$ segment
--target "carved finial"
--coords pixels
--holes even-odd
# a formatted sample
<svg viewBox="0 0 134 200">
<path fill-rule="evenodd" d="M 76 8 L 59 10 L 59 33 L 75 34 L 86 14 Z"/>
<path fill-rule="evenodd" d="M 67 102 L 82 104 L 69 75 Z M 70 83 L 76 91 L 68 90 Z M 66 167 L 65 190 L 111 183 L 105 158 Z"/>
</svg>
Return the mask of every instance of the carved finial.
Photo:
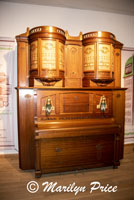
<svg viewBox="0 0 134 200">
<path fill-rule="evenodd" d="M 66 39 L 68 39 L 69 35 L 67 30 L 66 29 L 65 34 Z"/>
<path fill-rule="evenodd" d="M 68 32 L 69 31 L 65 31 L 65 36 L 67 40 L 73 40 L 78 41 L 82 41 L 82 32 L 80 32 L 78 36 L 70 36 Z"/>
<path fill-rule="evenodd" d="M 26 31 L 27 37 L 29 35 L 29 31 L 30 31 L 29 27 L 27 27 Z"/>
<path fill-rule="evenodd" d="M 81 41 L 82 39 L 82 32 L 80 32 L 79 37 Z"/>
</svg>

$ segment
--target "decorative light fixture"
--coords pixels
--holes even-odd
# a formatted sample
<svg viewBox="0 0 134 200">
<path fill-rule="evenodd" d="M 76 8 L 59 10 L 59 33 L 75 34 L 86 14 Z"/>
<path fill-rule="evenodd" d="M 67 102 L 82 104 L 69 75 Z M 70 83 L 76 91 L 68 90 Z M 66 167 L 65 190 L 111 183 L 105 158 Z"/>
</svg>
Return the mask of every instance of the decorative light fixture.
<svg viewBox="0 0 134 200">
<path fill-rule="evenodd" d="M 83 66 L 84 75 L 83 82 L 83 86 L 90 86 L 94 85 L 94 83 L 100 86 L 106 86 L 106 85 L 111 83 L 114 81 L 115 55 L 115 51 L 116 45 L 118 42 L 113 34 L 109 32 L 105 32 L 100 31 L 96 32 L 90 32 L 83 35 Z M 121 48 L 123 44 L 120 43 Z"/>
<path fill-rule="evenodd" d="M 54 85 L 57 81 L 63 80 L 63 85 L 64 83 L 64 52 L 65 36 L 65 32 L 61 29 L 56 27 L 48 26 L 39 26 L 41 27 L 36 27 L 30 30 L 29 36 L 30 50 L 30 86 L 34 86 L 34 81 L 35 79 L 41 82 L 46 86 L 50 85 Z"/>
</svg>

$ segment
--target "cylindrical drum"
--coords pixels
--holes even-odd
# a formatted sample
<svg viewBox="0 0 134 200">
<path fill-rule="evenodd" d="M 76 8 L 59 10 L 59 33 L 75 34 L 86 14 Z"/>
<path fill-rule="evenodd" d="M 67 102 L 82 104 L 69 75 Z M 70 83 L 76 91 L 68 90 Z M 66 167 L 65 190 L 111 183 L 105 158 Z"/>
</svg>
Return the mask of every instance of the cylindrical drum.
<svg viewBox="0 0 134 200">
<path fill-rule="evenodd" d="M 41 27 L 36 27 L 30 30 L 29 36 L 30 52 L 30 83 L 31 87 L 33 84 L 33 80 L 36 79 L 40 81 L 45 85 L 54 85 L 57 81 L 64 80 L 64 46 L 66 38 L 65 39 L 65 34 L 64 30 L 61 29 L 56 27 L 48 26 L 39 26 Z"/>
<path fill-rule="evenodd" d="M 91 84 L 95 85 L 104 86 L 110 83 L 114 80 L 114 47 L 116 40 L 115 36 L 112 33 L 108 32 L 97 31 L 95 32 L 90 32 L 83 35 L 83 67 L 84 75 L 83 82 L 83 86 L 87 87 L 93 85 Z"/>
</svg>

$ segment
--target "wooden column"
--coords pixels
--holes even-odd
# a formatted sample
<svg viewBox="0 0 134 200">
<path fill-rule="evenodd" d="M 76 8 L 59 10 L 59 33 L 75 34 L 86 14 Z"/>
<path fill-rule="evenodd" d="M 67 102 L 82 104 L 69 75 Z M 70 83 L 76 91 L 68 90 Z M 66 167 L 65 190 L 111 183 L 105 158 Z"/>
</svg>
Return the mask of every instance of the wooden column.
<svg viewBox="0 0 134 200">
<path fill-rule="evenodd" d="M 114 56 L 114 71 L 115 75 L 114 73 L 115 79 L 115 87 L 121 87 L 121 51 L 123 44 L 117 41 L 116 41 L 115 45 Z"/>
<path fill-rule="evenodd" d="M 121 90 L 115 90 L 113 93 L 113 116 L 115 120 L 115 121 L 120 127 L 120 159 L 124 158 L 123 157 L 123 153 L 124 139 L 124 128 L 125 112 L 125 90 L 123 89 Z"/>
<path fill-rule="evenodd" d="M 17 58 L 18 74 L 18 83 L 17 81 L 18 87 L 24 87 L 30 85 L 28 84 L 29 80 L 29 55 L 28 51 L 29 51 L 28 39 L 29 29 L 27 29 L 27 32 L 23 34 L 21 34 L 17 36 L 16 35 L 17 45 Z"/>
<path fill-rule="evenodd" d="M 19 165 L 21 169 L 33 169 L 34 167 L 34 126 L 34 90 L 32 89 L 24 89 L 22 88 L 17 90 L 18 106 L 18 120 L 19 146 Z"/>
</svg>

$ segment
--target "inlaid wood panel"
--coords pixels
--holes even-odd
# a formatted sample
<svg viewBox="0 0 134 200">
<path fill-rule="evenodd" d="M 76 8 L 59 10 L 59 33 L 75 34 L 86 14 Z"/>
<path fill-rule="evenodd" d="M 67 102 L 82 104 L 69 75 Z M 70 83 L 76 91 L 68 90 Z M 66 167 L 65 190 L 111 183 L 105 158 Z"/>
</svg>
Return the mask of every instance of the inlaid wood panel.
<svg viewBox="0 0 134 200">
<path fill-rule="evenodd" d="M 31 52 L 30 59 L 30 64 L 31 70 L 34 70 L 38 68 L 38 41 L 34 41 L 31 43 L 30 54 Z"/>
<path fill-rule="evenodd" d="M 60 94 L 60 101 L 62 105 L 61 108 L 60 113 L 73 113 L 77 112 L 75 113 L 84 112 L 89 112 L 89 94 L 83 93 L 79 93 L 73 92 L 71 93 L 66 93 Z"/>
<path fill-rule="evenodd" d="M 112 115 L 113 97 L 112 92 L 93 92 L 89 91 L 85 92 L 84 91 L 80 92 L 73 91 L 69 90 L 70 91 L 63 92 L 59 90 L 53 90 L 45 92 L 41 90 L 37 92 L 37 117 L 46 117 L 50 119 L 51 119 L 51 116 L 60 117 L 64 115 L 65 117 L 70 114 L 71 115 L 78 118 L 85 117 L 94 118 L 97 114 L 99 118 L 103 117 L 112 117 Z M 49 99 L 50 99 L 52 103 L 53 109 L 49 116 L 46 116 L 45 107 L 48 98 Z M 100 104 L 101 98 L 103 95 L 106 99 L 106 109 L 104 113 L 102 113 L 100 107 L 97 106 Z"/>
<path fill-rule="evenodd" d="M 114 52 L 114 63 L 115 77 L 115 87 L 121 87 L 121 66 L 120 68 L 121 64 L 121 49 L 116 48 Z"/>
<path fill-rule="evenodd" d="M 95 55 L 96 49 L 96 45 L 94 44 L 89 44 L 91 45 L 84 46 L 83 49 L 84 57 L 83 55 L 84 59 L 83 57 L 84 61 L 84 72 L 89 71 L 94 71 L 96 62 L 95 61 L 95 57 L 96 53 Z"/>
<path fill-rule="evenodd" d="M 39 66 L 43 69 L 41 70 L 46 69 L 56 69 L 56 41 L 46 40 L 41 40 L 41 64 L 40 62 L 41 66 Z"/>
<path fill-rule="evenodd" d="M 65 77 L 65 86 L 68 87 L 81 87 L 82 85 L 81 81 L 82 75 L 82 47 L 77 45 L 66 45 L 65 50 L 65 72 L 66 70 Z"/>
</svg>

